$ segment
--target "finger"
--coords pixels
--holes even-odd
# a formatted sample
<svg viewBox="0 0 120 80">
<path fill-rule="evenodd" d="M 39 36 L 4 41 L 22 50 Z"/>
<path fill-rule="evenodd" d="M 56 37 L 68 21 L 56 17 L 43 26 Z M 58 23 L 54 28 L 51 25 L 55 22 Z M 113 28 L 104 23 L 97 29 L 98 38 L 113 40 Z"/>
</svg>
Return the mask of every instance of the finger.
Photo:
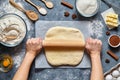
<svg viewBox="0 0 120 80">
<path fill-rule="evenodd" d="M 92 45 L 94 44 L 94 39 L 90 38 L 89 44 Z"/>
<path fill-rule="evenodd" d="M 26 43 L 27 44 L 29 44 L 30 40 L 29 38 Z"/>
<path fill-rule="evenodd" d="M 102 44 L 101 40 L 98 40 L 98 44 L 101 45 L 102 45 Z"/>
<path fill-rule="evenodd" d="M 98 44 L 98 39 L 94 39 L 94 44 Z"/>
<path fill-rule="evenodd" d="M 86 43 L 89 43 L 87 44 L 91 43 L 91 38 L 88 38 L 86 41 Z"/>
</svg>

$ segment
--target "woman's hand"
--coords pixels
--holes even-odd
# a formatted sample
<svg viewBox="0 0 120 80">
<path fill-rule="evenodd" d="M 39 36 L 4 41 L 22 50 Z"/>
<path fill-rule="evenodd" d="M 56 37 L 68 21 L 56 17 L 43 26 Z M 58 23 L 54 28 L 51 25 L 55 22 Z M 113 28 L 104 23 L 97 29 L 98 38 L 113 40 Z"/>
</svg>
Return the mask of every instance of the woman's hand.
<svg viewBox="0 0 120 80">
<path fill-rule="evenodd" d="M 30 54 L 35 57 L 41 50 L 42 48 L 42 40 L 39 38 L 30 38 L 32 39 L 28 39 L 26 43 L 26 53 L 29 54 Z"/>
<path fill-rule="evenodd" d="M 96 55 L 100 55 L 101 50 L 102 46 L 102 44 L 101 40 L 89 38 L 86 40 L 86 46 L 85 46 L 87 50 L 91 57 Z"/>
</svg>

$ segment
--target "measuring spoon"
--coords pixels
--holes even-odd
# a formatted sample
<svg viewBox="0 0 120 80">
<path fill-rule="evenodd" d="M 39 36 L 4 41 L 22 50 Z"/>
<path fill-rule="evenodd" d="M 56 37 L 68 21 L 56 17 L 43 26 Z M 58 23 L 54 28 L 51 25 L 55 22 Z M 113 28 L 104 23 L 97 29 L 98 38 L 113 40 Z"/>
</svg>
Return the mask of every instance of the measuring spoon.
<svg viewBox="0 0 120 80">
<path fill-rule="evenodd" d="M 46 15 L 47 13 L 46 9 L 40 6 L 35 5 L 34 3 L 29 0 L 26 0 L 26 2 L 27 2 L 36 8 L 42 15 Z"/>
<path fill-rule="evenodd" d="M 38 20 L 39 16 L 38 18 L 38 14 L 31 10 L 26 10 L 21 7 L 16 3 L 15 4 L 14 0 L 9 0 L 9 1 L 11 4 L 12 5 L 19 10 L 26 14 L 26 15 L 30 20 L 34 21 Z"/>
<path fill-rule="evenodd" d="M 42 2 L 44 2 L 47 8 L 48 8 L 52 9 L 54 6 L 52 2 L 50 1 L 42 0 Z"/>
</svg>

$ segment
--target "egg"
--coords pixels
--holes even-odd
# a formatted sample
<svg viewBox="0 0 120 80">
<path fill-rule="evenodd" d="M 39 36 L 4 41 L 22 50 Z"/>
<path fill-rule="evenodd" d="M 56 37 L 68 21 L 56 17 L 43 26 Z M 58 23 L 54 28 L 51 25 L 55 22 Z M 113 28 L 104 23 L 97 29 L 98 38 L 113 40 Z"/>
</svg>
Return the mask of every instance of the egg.
<svg viewBox="0 0 120 80">
<path fill-rule="evenodd" d="M 120 67 L 118 69 L 120 72 Z"/>
<path fill-rule="evenodd" d="M 112 75 L 107 75 L 105 78 L 105 80 L 113 80 L 113 79 Z"/>
<path fill-rule="evenodd" d="M 115 80 L 120 80 L 120 77 L 119 77 Z"/>
<path fill-rule="evenodd" d="M 112 72 L 113 77 L 118 77 L 120 75 L 119 71 L 115 70 Z"/>
<path fill-rule="evenodd" d="M 113 78 L 112 80 L 117 80 L 117 78 Z"/>
</svg>

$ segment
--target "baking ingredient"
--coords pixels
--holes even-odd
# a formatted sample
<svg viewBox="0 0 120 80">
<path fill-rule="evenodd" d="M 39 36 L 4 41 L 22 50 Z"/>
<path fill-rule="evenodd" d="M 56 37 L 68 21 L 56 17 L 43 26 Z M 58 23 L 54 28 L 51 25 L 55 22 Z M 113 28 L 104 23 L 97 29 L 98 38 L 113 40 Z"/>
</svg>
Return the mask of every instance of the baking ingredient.
<svg viewBox="0 0 120 80">
<path fill-rule="evenodd" d="M 111 28 L 119 27 L 118 26 L 118 14 L 114 13 L 108 13 L 106 16 L 106 24 Z"/>
<path fill-rule="evenodd" d="M 46 15 L 47 13 L 46 9 L 44 8 L 40 8 L 38 9 L 39 11 L 42 15 Z"/>
<path fill-rule="evenodd" d="M 118 77 L 117 80 L 120 80 L 120 77 Z"/>
<path fill-rule="evenodd" d="M 112 72 L 113 77 L 118 77 L 120 75 L 119 71 L 115 70 Z"/>
<path fill-rule="evenodd" d="M 109 41 L 112 46 L 116 46 L 120 43 L 120 39 L 119 36 L 115 35 L 112 35 L 109 40 Z"/>
<path fill-rule="evenodd" d="M 63 5 L 71 9 L 73 9 L 73 5 L 69 3 L 64 1 L 65 0 L 62 0 L 61 3 Z"/>
<path fill-rule="evenodd" d="M 110 63 L 110 60 L 108 59 L 105 60 L 106 63 Z"/>
<path fill-rule="evenodd" d="M 112 80 L 112 75 L 107 75 L 105 78 L 105 80 Z"/>
<path fill-rule="evenodd" d="M 53 8 L 53 3 L 49 1 L 48 2 L 47 0 L 46 5 L 48 8 Z"/>
<path fill-rule="evenodd" d="M 22 41 L 26 34 L 26 26 L 22 19 L 19 17 L 15 15 L 7 15 L 3 17 L 0 21 L 0 27 L 1 33 L 0 31 L 1 37 L 0 35 L 1 42 L 5 43 L 9 45 L 14 45 Z"/>
<path fill-rule="evenodd" d="M 100 20 L 93 20 L 88 27 L 88 29 L 90 33 L 90 35 L 94 38 L 99 38 L 103 37 L 104 31 L 103 33 L 104 26 Z"/>
<path fill-rule="evenodd" d="M 52 65 L 53 66 L 69 65 L 74 66 L 79 64 L 82 59 L 84 52 L 84 48 L 75 48 L 71 47 L 73 48 L 69 48 L 57 47 L 58 48 L 54 47 L 45 47 L 45 53 L 48 63 Z M 82 33 L 81 31 L 80 33 L 80 30 L 73 28 L 60 27 L 56 26 L 58 27 L 53 27 L 48 30 L 45 37 L 45 40 L 62 40 L 60 41 L 65 40 L 79 40 L 84 44 L 85 44 L 84 37 Z"/>
<path fill-rule="evenodd" d="M 13 66 L 13 60 L 11 56 L 2 54 L 0 56 L 0 64 L 1 68 L 0 66 L 0 71 L 5 72 L 7 72 L 11 70 Z"/>
<path fill-rule="evenodd" d="M 118 69 L 120 72 L 120 65 Z"/>
<path fill-rule="evenodd" d="M 78 6 L 76 6 L 79 12 L 84 15 L 91 15 L 95 13 L 98 7 L 98 5 L 97 0 L 77 0 L 77 1 L 76 5 Z"/>
<path fill-rule="evenodd" d="M 76 14 L 72 14 L 72 19 L 78 18 L 77 17 L 77 15 Z"/>
<path fill-rule="evenodd" d="M 117 80 L 117 78 L 113 78 L 113 80 Z M 120 80 L 120 79 L 119 78 L 119 80 Z"/>
<path fill-rule="evenodd" d="M 4 67 L 8 67 L 10 64 L 10 60 L 8 58 L 3 60 L 3 65 Z"/>
<path fill-rule="evenodd" d="M 115 56 L 115 53 L 111 52 L 113 51 L 108 50 L 107 53 L 108 54 L 114 59 L 117 61 L 119 58 L 116 54 Z"/>
<path fill-rule="evenodd" d="M 39 19 L 39 18 L 38 14 L 33 11 L 29 10 L 28 10 L 25 12 L 29 19 L 35 21 Z"/>
<path fill-rule="evenodd" d="M 24 0 L 27 2 L 37 9 L 40 13 L 40 14 L 44 15 L 48 14 L 47 13 L 46 9 L 40 6 L 38 6 L 35 4 L 30 0 Z"/>
<path fill-rule="evenodd" d="M 51 8 L 50 9 L 54 7 L 53 3 L 50 1 L 42 0 L 45 4 L 47 7 L 47 8 Z"/>
<path fill-rule="evenodd" d="M 108 30 L 106 33 L 107 36 L 111 34 L 110 33 Z"/>
<path fill-rule="evenodd" d="M 67 11 L 65 13 L 64 11 L 64 16 L 67 17 L 71 14 Z"/>
</svg>

